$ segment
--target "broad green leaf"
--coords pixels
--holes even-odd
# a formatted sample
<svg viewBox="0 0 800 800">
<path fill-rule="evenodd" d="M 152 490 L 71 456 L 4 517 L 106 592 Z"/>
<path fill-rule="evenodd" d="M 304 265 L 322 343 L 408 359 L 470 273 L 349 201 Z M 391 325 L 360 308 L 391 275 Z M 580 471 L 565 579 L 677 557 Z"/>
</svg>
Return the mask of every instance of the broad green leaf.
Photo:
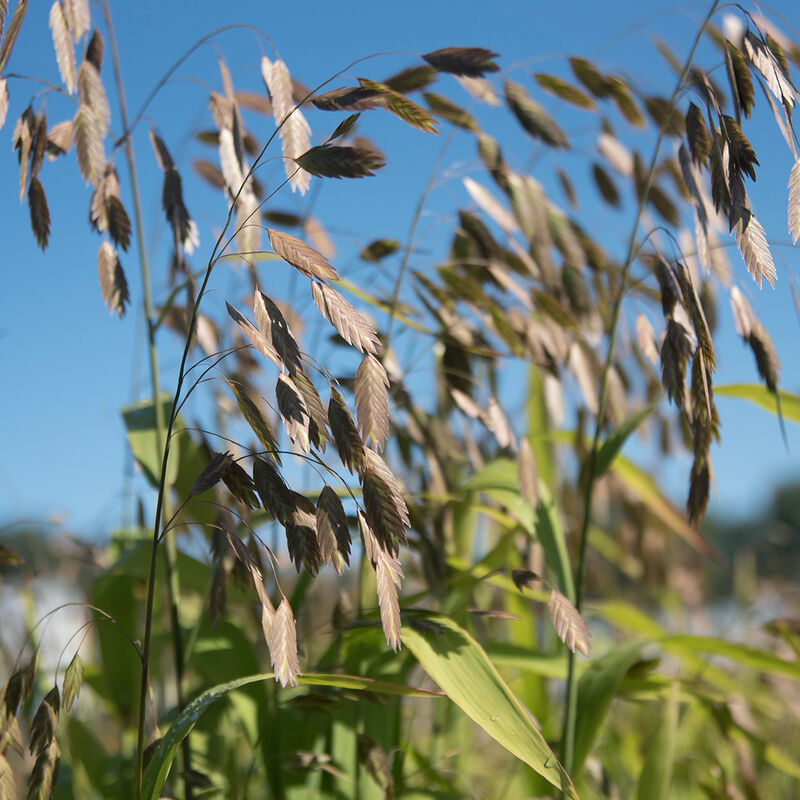
<svg viewBox="0 0 800 800">
<path fill-rule="evenodd" d="M 653 404 L 642 409 L 626 419 L 613 431 L 609 435 L 598 451 L 595 459 L 594 474 L 597 479 L 605 473 L 619 453 L 628 438 L 655 409 L 658 404 Z"/>
<path fill-rule="evenodd" d="M 671 786 L 678 722 L 678 700 L 679 684 L 674 682 L 668 695 L 664 700 L 657 726 L 648 746 L 637 789 L 637 800 L 668 800 Z"/>
<path fill-rule="evenodd" d="M 738 384 L 734 385 L 714 385 L 714 395 L 742 398 L 778 416 L 778 411 L 775 397 L 765 386 L 756 384 Z M 783 391 L 779 391 L 782 417 L 800 424 L 800 396 Z"/>
<path fill-rule="evenodd" d="M 716 549 L 703 538 L 687 521 L 684 515 L 664 497 L 653 478 L 623 456 L 619 454 L 614 460 L 611 468 L 617 476 L 638 499 L 644 503 L 649 509 L 669 530 L 674 532 L 699 552 L 721 562 L 721 558 Z"/>
<path fill-rule="evenodd" d="M 582 676 L 578 685 L 577 716 L 574 757 L 575 775 L 578 773 L 586 757 L 591 750 L 603 724 L 609 707 L 623 680 L 630 667 L 637 661 L 641 650 L 645 646 L 642 641 L 615 649 L 591 663 Z"/>
<path fill-rule="evenodd" d="M 551 784 L 562 790 L 565 797 L 576 798 L 577 794 L 569 778 L 539 730 L 502 678 L 480 645 L 467 633 L 449 618 L 436 615 L 428 619 L 436 628 L 423 634 L 407 624 L 403 629 L 402 640 L 428 674 L 465 713 L 489 735 L 515 756 L 526 763 Z"/>
<path fill-rule="evenodd" d="M 274 681 L 274 674 L 270 672 L 243 677 L 214 687 L 204 692 L 187 706 L 177 717 L 161 740 L 145 773 L 142 794 L 143 800 L 158 800 L 173 761 L 180 745 L 209 706 L 222 696 L 238 688 L 261 681 Z M 319 673 L 299 676 L 299 684 L 310 685 L 331 686 L 348 689 L 356 689 L 391 695 L 403 695 L 434 698 L 441 696 L 436 693 L 404 686 L 396 683 L 353 676 Z"/>
<path fill-rule="evenodd" d="M 129 444 L 134 457 L 142 468 L 147 478 L 154 487 L 159 485 L 162 463 L 163 449 L 158 447 L 156 424 L 155 406 L 151 398 L 123 408 L 121 412 L 126 426 Z M 178 449 L 178 437 L 173 437 L 167 479 L 167 484 L 172 485 L 176 479 L 179 454 Z M 168 395 L 162 393 L 160 401 L 165 429 L 168 424 L 171 412 L 172 402 Z M 176 421 L 176 430 L 184 426 Z"/>
</svg>

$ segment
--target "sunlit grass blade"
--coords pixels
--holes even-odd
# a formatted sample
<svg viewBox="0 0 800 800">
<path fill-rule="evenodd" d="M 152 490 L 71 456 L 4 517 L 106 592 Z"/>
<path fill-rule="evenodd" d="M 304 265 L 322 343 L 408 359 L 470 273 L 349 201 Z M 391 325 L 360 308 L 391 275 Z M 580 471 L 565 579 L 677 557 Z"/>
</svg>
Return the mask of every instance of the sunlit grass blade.
<svg viewBox="0 0 800 800">
<path fill-rule="evenodd" d="M 449 618 L 436 615 L 428 619 L 432 629 L 423 633 L 408 625 L 403 627 L 403 642 L 414 655 L 428 674 L 448 696 L 460 708 L 491 737 L 518 758 L 526 763 L 569 798 L 577 798 L 574 787 L 538 728 L 502 678 L 480 645 L 465 631 Z"/>
</svg>

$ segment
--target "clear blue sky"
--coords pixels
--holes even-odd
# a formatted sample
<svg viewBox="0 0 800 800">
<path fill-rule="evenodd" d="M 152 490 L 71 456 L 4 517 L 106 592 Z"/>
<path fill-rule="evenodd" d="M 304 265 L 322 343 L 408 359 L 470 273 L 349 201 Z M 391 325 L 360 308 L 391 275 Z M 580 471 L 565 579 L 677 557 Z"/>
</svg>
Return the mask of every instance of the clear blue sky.
<svg viewBox="0 0 800 800">
<path fill-rule="evenodd" d="M 10 145 L 14 121 L 38 86 L 9 79 L 10 109 L 0 142 L 0 229 L 3 235 L 3 289 L 0 295 L 0 360 L 4 390 L 0 395 L 0 524 L 64 513 L 67 530 L 79 536 L 102 536 L 123 519 L 128 456 L 119 408 L 147 393 L 147 360 L 142 346 L 141 297 L 134 248 L 123 258 L 134 301 L 124 321 L 110 317 L 100 298 L 95 262 L 100 239 L 88 226 L 89 192 L 70 161 L 45 164 L 42 176 L 52 213 L 51 248 L 42 255 L 32 238 L 27 208 L 18 204 L 17 162 Z M 295 77 L 312 87 L 361 56 L 388 51 L 406 53 L 368 61 L 347 74 L 380 79 L 413 62 L 413 55 L 452 45 L 479 45 L 498 51 L 502 68 L 532 89 L 531 71 L 549 71 L 569 78 L 564 57 L 577 54 L 593 58 L 600 67 L 629 75 L 637 85 L 668 95 L 674 79 L 650 42 L 658 35 L 683 58 L 707 7 L 705 3 L 541 2 L 526 0 L 435 2 L 311 4 L 142 0 L 111 3 L 130 108 L 133 112 L 175 58 L 201 36 L 226 24 L 245 23 L 265 30 Z M 383 287 L 386 277 L 358 262 L 356 253 L 370 237 L 405 237 L 416 202 L 446 138 L 424 136 L 385 114 L 366 131 L 386 152 L 390 165 L 369 182 L 329 182 L 317 197 L 315 212 L 338 237 L 337 268 L 355 280 Z M 225 212 L 221 198 L 192 179 L 189 164 L 194 157 L 215 157 L 190 140 L 196 129 L 210 126 L 206 91 L 220 88 L 217 55 L 224 56 L 238 88 L 264 91 L 258 68 L 264 39 L 248 29 L 224 33 L 192 56 L 148 109 L 184 174 L 189 209 L 200 227 L 201 248 L 193 263 L 199 265 Z M 796 426 L 789 424 L 790 452 L 785 449 L 773 416 L 719 397 L 724 443 L 714 454 L 722 510 L 735 514 L 766 499 L 777 482 L 798 475 L 800 444 Z M 471 137 L 461 132 L 447 152 L 444 171 L 429 200 L 416 245 L 434 257 L 443 255 L 446 234 L 457 208 L 471 205 L 459 178 L 480 174 Z M 782 388 L 800 393 L 796 351 L 799 331 L 786 273 L 796 274 L 796 250 L 780 245 L 773 250 L 779 273 L 777 288 L 761 294 L 745 280 L 749 298 L 774 337 L 783 367 Z M 787 244 L 785 187 L 792 158 L 773 124 L 747 127 L 762 161 L 761 179 L 751 191 L 754 206 L 770 238 Z M 143 189 L 144 214 L 157 296 L 163 296 L 168 237 L 160 206 L 161 180 L 143 124 L 134 139 Z M 7 71 L 58 80 L 47 19 L 49 4 L 32 2 Z M 756 382 L 752 357 L 734 336 L 727 304 L 721 306 L 720 383 Z M 586 160 L 593 142 L 580 134 L 586 119 L 572 111 L 563 120 L 576 145 L 562 162 L 592 209 Z M 509 161 L 522 170 L 532 149 L 504 111 L 485 109 L 480 117 L 506 146 Z M 630 216 L 611 218 L 598 206 L 595 222 L 620 242 L 629 230 Z M 689 461 L 681 460 L 664 475 L 674 497 L 684 497 Z M 50 124 L 73 115 L 74 105 L 53 95 L 46 101 Z M 319 142 L 340 118 L 312 111 L 308 118 Z M 177 354 L 167 346 L 162 361 L 163 385 L 173 386 Z M 533 172 L 562 203 L 547 160 Z M 285 192 L 272 207 L 300 211 L 306 202 Z M 800 14 L 792 0 L 781 0 L 774 5 L 800 28 Z M 443 92 L 467 104 L 468 98 L 453 81 Z M 237 283 L 221 274 L 212 285 L 223 292 Z M 127 206 L 128 179 L 122 159 L 117 164 Z M 112 96 L 112 133 L 120 130 L 118 108 Z M 256 132 L 263 141 L 269 133 L 269 121 L 261 119 Z M 292 291 L 280 277 L 274 287 L 280 298 Z M 745 267 L 733 249 L 729 260 L 741 276 Z M 108 53 L 102 70 L 106 86 L 112 86 Z M 756 116 L 770 113 L 759 95 Z M 211 295 L 208 306 L 218 309 L 222 299 Z M 545 98 L 548 109 L 565 108 Z"/>
</svg>

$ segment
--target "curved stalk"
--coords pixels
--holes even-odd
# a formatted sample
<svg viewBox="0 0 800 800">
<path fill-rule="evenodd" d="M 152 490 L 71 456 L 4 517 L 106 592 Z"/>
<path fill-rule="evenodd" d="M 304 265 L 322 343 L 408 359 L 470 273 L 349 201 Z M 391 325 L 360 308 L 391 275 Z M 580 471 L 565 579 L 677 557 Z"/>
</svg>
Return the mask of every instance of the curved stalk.
<svg viewBox="0 0 800 800">
<path fill-rule="evenodd" d="M 631 267 L 638 253 L 636 244 L 640 226 L 656 167 L 660 148 L 665 135 L 665 124 L 669 119 L 693 62 L 694 56 L 706 27 L 717 8 L 720 0 L 714 0 L 695 37 L 694 41 L 668 105 L 665 122 L 660 128 L 639 202 L 635 219 L 628 243 L 626 259 L 622 267 L 620 284 L 612 309 L 607 352 L 601 377 L 597 412 L 592 446 L 589 452 L 589 462 L 583 501 L 583 518 L 579 541 L 579 551 L 575 574 L 576 597 L 575 606 L 580 612 L 584 593 L 588 532 L 591 519 L 596 462 L 602 432 L 607 400 L 609 372 L 612 367 L 622 303 L 627 289 Z M 560 749 L 560 758 L 565 769 L 573 778 L 575 740 L 577 716 L 577 680 L 575 667 L 576 655 L 571 651 L 568 658 L 567 703 Z"/>
</svg>

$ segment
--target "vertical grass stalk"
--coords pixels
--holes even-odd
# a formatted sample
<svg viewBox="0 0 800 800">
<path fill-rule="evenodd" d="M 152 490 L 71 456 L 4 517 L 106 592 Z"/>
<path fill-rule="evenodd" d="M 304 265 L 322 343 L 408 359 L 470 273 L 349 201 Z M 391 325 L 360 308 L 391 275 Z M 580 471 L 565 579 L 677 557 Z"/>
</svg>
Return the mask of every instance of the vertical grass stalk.
<svg viewBox="0 0 800 800">
<path fill-rule="evenodd" d="M 620 286 L 612 308 L 607 351 L 600 382 L 597 413 L 583 500 L 583 516 L 580 534 L 578 559 L 575 572 L 576 608 L 581 611 L 585 582 L 587 541 L 591 518 L 597 454 L 599 450 L 607 401 L 609 372 L 612 367 L 622 303 L 627 287 L 631 266 L 637 255 L 637 237 L 656 167 L 660 148 L 666 132 L 666 127 L 680 94 L 706 27 L 718 7 L 719 0 L 714 0 L 694 39 L 693 44 L 671 97 L 656 142 L 643 189 L 640 196 L 634 224 L 629 238 L 626 258 L 622 268 Z M 560 750 L 560 756 L 563 766 L 573 779 L 577 714 L 577 696 L 578 684 L 575 667 L 576 653 L 570 652 L 568 658 L 567 701 Z"/>
<path fill-rule="evenodd" d="M 166 436 L 166 425 L 160 394 L 158 355 L 155 343 L 155 331 L 150 276 L 143 225 L 140 196 L 132 142 L 129 134 L 124 141 L 123 148 L 128 166 L 143 295 L 143 310 L 147 335 L 151 386 L 154 408 L 157 452 L 163 452 Z M 178 708 L 182 710 L 185 705 L 183 691 L 184 659 L 178 612 L 178 602 L 180 595 L 179 577 L 177 571 L 177 547 L 174 537 L 168 537 L 164 553 L 167 578 L 167 593 Z M 122 125 L 125 131 L 129 131 L 126 99 L 118 50 L 114 32 L 108 0 L 104 1 L 103 12 L 107 28 Z M 188 736 L 182 744 L 184 772 L 191 770 L 191 760 Z M 154 581 L 157 550 L 157 541 L 153 542 L 150 581 Z M 186 780 L 184 793 L 186 800 L 192 800 L 193 794 L 191 784 Z M 164 496 L 165 512 L 169 517 L 168 497 Z M 148 681 L 144 681 L 145 691 Z"/>
</svg>

